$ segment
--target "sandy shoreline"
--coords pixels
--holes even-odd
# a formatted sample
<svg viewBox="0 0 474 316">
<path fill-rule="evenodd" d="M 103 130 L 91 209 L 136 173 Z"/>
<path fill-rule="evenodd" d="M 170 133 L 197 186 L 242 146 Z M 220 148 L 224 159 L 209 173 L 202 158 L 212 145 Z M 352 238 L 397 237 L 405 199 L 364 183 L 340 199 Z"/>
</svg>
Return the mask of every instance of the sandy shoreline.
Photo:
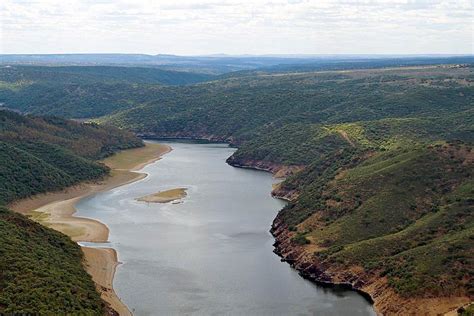
<svg viewBox="0 0 474 316">
<path fill-rule="evenodd" d="M 145 178 L 147 174 L 136 172 L 145 166 L 158 160 L 172 149 L 169 146 L 151 143 L 147 143 L 145 147 L 123 151 L 102 161 L 112 169 L 111 175 L 100 181 L 80 184 L 61 191 L 42 194 L 12 203 L 9 207 L 13 210 L 26 215 L 40 223 L 68 235 L 73 241 L 94 242 L 108 242 L 109 230 L 106 225 L 96 220 L 74 216 L 76 203 L 83 198 L 99 192 L 106 191 Z M 82 247 L 84 255 L 86 269 L 96 283 L 103 299 L 115 310 L 121 315 L 132 315 L 126 306 L 121 302 L 114 291 L 112 286 L 115 269 L 118 263 L 116 251 L 111 248 L 98 248 Z"/>
</svg>

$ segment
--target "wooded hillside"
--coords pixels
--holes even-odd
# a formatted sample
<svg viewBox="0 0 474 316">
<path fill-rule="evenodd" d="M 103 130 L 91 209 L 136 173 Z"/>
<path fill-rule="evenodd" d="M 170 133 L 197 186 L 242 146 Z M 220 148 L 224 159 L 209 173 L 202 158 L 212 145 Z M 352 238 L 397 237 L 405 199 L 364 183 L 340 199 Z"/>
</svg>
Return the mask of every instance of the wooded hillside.
<svg viewBox="0 0 474 316">
<path fill-rule="evenodd" d="M 40 314 L 103 315 L 106 311 L 105 306 L 95 288 L 94 283 L 83 267 L 83 254 L 79 246 L 68 237 L 56 231 L 45 227 L 22 215 L 14 213 L 6 208 L 5 204 L 40 193 L 62 189 L 82 181 L 100 179 L 108 174 L 109 168 L 95 161 L 112 154 L 118 150 L 143 146 L 143 142 L 132 134 L 112 127 L 102 127 L 95 124 L 82 123 L 51 117 L 23 116 L 14 112 L 0 111 L 0 314 Z"/>
</svg>

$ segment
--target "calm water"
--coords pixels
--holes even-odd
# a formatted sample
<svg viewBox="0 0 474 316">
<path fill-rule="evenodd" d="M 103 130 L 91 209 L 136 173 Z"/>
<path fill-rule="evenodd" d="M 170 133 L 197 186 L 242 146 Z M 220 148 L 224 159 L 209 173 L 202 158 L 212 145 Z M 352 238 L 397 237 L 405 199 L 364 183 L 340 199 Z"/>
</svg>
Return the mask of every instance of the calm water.
<svg viewBox="0 0 474 316">
<path fill-rule="evenodd" d="M 269 232 L 270 225 L 277 212 L 284 204 L 270 196 L 271 185 L 275 181 L 269 173 L 235 168 L 226 165 L 225 160 L 235 150 L 220 144 L 173 143 L 167 143 L 174 149 L 161 160 L 142 169 L 150 175 L 143 180 L 85 199 L 78 204 L 78 215 L 98 219 L 110 227 L 110 245 L 118 251 L 119 259 L 123 264 L 119 265 L 114 282 L 114 287 L 121 298 L 136 315 L 163 315 L 186 314 L 209 315 L 374 315 L 371 306 L 358 294 L 348 291 L 340 292 L 321 288 L 302 278 L 287 264 L 281 262 L 273 252 L 273 239 Z M 137 197 L 176 187 L 186 187 L 188 195 L 181 204 L 154 204 L 135 201 Z"/>
</svg>

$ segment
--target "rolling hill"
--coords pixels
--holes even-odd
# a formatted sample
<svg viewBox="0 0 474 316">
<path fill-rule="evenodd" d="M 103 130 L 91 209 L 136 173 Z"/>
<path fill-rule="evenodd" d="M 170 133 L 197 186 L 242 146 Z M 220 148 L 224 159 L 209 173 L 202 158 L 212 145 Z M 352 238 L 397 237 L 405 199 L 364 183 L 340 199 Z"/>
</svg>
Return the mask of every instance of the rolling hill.
<svg viewBox="0 0 474 316">
<path fill-rule="evenodd" d="M 55 67 L 39 66 L 26 66 L 17 65 L 0 67 L 0 105 L 4 107 L 27 113 L 46 115 L 57 115 L 70 118 L 87 118 L 107 114 L 118 109 L 122 109 L 145 102 L 159 92 L 159 88 L 164 85 L 182 85 L 195 83 L 212 79 L 214 76 L 200 73 L 182 72 L 152 68 L 129 67 L 91 66 L 59 66 Z"/>
</svg>

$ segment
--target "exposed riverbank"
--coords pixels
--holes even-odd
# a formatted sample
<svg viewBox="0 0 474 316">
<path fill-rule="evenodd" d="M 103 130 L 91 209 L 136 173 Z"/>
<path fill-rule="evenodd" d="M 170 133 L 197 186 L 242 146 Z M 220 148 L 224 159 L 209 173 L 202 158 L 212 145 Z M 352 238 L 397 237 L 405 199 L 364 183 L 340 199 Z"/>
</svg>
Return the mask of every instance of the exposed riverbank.
<svg viewBox="0 0 474 316">
<path fill-rule="evenodd" d="M 151 144 L 147 143 L 145 147 L 126 150 L 106 159 L 102 162 L 111 168 L 111 174 L 103 180 L 79 184 L 61 191 L 42 194 L 12 203 L 9 207 L 13 210 L 29 216 L 44 225 L 59 231 L 67 235 L 77 242 L 107 242 L 109 233 L 108 227 L 99 221 L 74 216 L 76 203 L 83 198 L 97 193 L 115 188 L 145 178 L 146 174 L 136 172 L 148 164 L 157 160 L 172 149 L 168 146 L 159 144 Z M 102 299 L 121 315 L 130 315 L 131 313 L 116 295 L 112 287 L 113 279 L 117 263 L 117 256 L 114 249 L 104 249 L 83 247 L 86 269 L 96 283 Z"/>
<path fill-rule="evenodd" d="M 341 269 L 337 267 L 323 265 L 314 260 L 313 254 L 315 249 L 312 245 L 297 245 L 291 240 L 295 235 L 283 221 L 277 216 L 273 222 L 271 232 L 275 239 L 274 252 L 299 272 L 301 276 L 322 286 L 349 289 L 357 292 L 367 299 L 373 306 L 377 314 L 399 315 L 414 314 L 434 315 L 449 314 L 456 310 L 461 306 L 468 306 L 471 302 L 470 297 L 442 297 L 408 298 L 401 297 L 389 286 L 387 278 L 377 278 L 364 272 L 363 267 L 352 267 L 348 269 Z M 280 178 L 282 173 L 287 176 L 304 168 L 303 166 L 291 167 L 259 161 L 251 160 L 238 161 L 231 157 L 226 161 L 232 166 L 266 171 L 271 173 Z M 277 183 L 272 189 L 272 196 L 288 201 L 298 198 L 299 192 L 285 190 Z"/>
<path fill-rule="evenodd" d="M 322 264 L 314 260 L 312 254 L 315 250 L 309 245 L 296 245 L 292 240 L 295 234 L 288 229 L 278 216 L 272 226 L 271 232 L 275 239 L 275 253 L 299 272 L 302 277 L 313 281 L 322 286 L 337 287 L 349 289 L 353 290 L 359 293 L 372 303 L 377 314 L 384 315 L 441 315 L 449 312 L 469 303 L 470 299 L 467 297 L 404 298 L 399 295 L 389 286 L 387 278 L 376 278 L 371 275 L 366 273 L 362 267 L 353 267 L 342 269 L 339 267 L 330 266 Z"/>
</svg>

